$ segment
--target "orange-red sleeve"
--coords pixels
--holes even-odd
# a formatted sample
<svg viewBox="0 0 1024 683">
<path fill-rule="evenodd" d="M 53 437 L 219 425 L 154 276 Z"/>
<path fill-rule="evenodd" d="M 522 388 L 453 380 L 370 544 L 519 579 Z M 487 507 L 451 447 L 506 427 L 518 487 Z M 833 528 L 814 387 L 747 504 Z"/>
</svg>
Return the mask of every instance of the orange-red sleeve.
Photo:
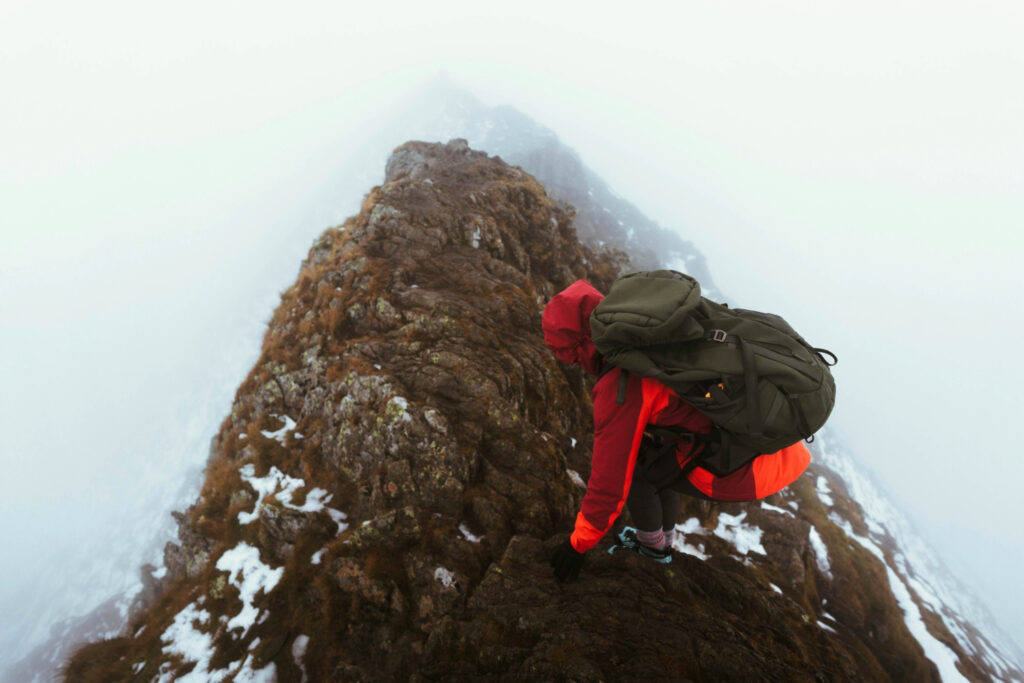
<svg viewBox="0 0 1024 683">
<path fill-rule="evenodd" d="M 593 390 L 595 433 L 590 477 L 587 488 L 570 542 L 578 552 L 585 552 L 594 546 L 612 526 L 618 517 L 627 498 L 644 429 L 653 416 L 668 404 L 668 392 L 664 386 L 653 380 L 630 375 L 624 404 L 616 403 L 620 372 L 617 367 L 600 379 Z"/>
</svg>

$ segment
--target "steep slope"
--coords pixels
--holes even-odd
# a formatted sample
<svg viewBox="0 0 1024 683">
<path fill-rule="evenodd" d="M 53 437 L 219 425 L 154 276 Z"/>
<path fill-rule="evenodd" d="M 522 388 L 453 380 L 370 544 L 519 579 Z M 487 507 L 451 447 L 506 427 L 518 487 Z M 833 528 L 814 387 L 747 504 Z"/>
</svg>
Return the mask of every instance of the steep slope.
<svg viewBox="0 0 1024 683">
<path fill-rule="evenodd" d="M 884 561 L 890 552 L 871 548 L 880 533 L 833 472 L 820 468 L 766 503 L 711 506 L 691 500 L 684 511 L 676 561 L 668 567 L 598 549 L 589 555 L 580 583 L 562 586 L 552 580 L 546 559 L 572 523 L 587 474 L 591 428 L 585 379 L 552 359 L 540 336 L 539 311 L 554 292 L 581 277 L 606 290 L 622 261 L 621 255 L 579 245 L 570 207 L 552 200 L 534 178 L 457 140 L 445 145 L 407 143 L 389 158 L 385 184 L 369 193 L 359 215 L 320 236 L 270 322 L 261 355 L 213 442 L 201 496 L 178 520 L 180 544 L 169 544 L 123 635 L 80 649 L 67 668 L 68 680 L 368 680 L 473 678 L 590 680 L 665 676 L 694 680 L 938 680 L 940 667 L 930 641 L 924 648 Z M 964 624 L 921 609 L 922 621 L 962 674 L 973 680 L 1021 675 Z"/>
</svg>

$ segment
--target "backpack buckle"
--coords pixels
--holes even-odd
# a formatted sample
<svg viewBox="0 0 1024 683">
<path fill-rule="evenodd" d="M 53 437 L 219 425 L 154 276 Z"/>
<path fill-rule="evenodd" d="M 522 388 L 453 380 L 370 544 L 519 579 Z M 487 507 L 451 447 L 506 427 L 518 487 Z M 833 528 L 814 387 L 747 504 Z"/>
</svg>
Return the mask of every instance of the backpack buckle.
<svg viewBox="0 0 1024 683">
<path fill-rule="evenodd" d="M 707 340 L 717 342 L 726 342 L 728 335 L 724 330 L 718 329 L 713 329 L 708 331 Z"/>
</svg>

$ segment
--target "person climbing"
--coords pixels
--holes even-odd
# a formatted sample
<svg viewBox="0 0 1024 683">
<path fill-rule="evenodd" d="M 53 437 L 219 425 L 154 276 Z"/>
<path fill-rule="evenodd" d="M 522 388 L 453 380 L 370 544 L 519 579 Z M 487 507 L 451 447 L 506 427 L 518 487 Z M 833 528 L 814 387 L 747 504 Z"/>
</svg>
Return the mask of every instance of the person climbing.
<svg viewBox="0 0 1024 683">
<path fill-rule="evenodd" d="M 607 367 L 591 336 L 590 316 L 604 297 L 591 285 L 581 279 L 553 297 L 544 309 L 542 323 L 545 342 L 559 360 L 579 366 L 597 379 L 592 391 L 594 435 L 590 477 L 571 537 L 557 548 L 550 561 L 557 581 L 577 579 L 585 556 L 612 527 L 626 505 L 635 525 L 620 532 L 613 549 L 622 548 L 658 562 L 669 563 L 682 494 L 717 501 L 751 501 L 771 495 L 795 481 L 809 465 L 810 454 L 800 441 L 772 453 L 759 455 L 732 472 L 718 474 L 697 464 L 709 441 L 700 437 L 712 433 L 712 421 L 658 380 L 628 372 L 617 366 Z M 679 433 L 697 436 L 681 438 Z"/>
</svg>

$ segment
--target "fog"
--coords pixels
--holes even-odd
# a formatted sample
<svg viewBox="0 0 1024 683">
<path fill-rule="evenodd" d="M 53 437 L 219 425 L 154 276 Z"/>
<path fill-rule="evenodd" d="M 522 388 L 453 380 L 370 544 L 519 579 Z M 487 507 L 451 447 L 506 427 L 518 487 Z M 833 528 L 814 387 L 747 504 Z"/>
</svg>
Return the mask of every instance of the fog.
<svg viewBox="0 0 1024 683">
<path fill-rule="evenodd" d="M 49 604 L 81 614 L 103 593 L 106 568 L 154 559 L 161 537 L 145 523 L 193 497 L 208 443 L 257 354 L 263 326 L 316 233 L 357 209 L 361 195 L 382 178 L 384 157 L 360 161 L 362 175 L 345 175 L 379 126 L 440 71 L 490 104 L 511 104 L 552 129 L 619 193 L 664 226 L 678 229 L 704 252 L 717 285 L 739 306 L 779 311 L 813 342 L 838 354 L 835 429 L 961 579 L 980 596 L 1018 643 L 1024 642 L 1024 599 L 1017 587 L 1024 547 L 1015 500 L 1024 469 L 1016 438 L 1024 364 L 1017 344 L 1024 330 L 1023 237 L 1024 10 L 1011 3 L 631 3 L 514 3 L 504 12 L 480 3 L 377 3 L 374 8 L 342 9 L 340 4 L 178 3 L 157 8 L 140 3 L 4 3 L 0 10 L 0 285 L 0 464 L 6 489 L 0 500 L 0 605 L 7 607 L 0 643 L 14 639 L 35 595 L 54 595 L 55 583 L 80 597 Z M 128 519 L 138 522 L 138 556 L 105 552 L 111 529 L 123 538 Z M 78 569 L 85 556 L 105 571 Z"/>
</svg>

